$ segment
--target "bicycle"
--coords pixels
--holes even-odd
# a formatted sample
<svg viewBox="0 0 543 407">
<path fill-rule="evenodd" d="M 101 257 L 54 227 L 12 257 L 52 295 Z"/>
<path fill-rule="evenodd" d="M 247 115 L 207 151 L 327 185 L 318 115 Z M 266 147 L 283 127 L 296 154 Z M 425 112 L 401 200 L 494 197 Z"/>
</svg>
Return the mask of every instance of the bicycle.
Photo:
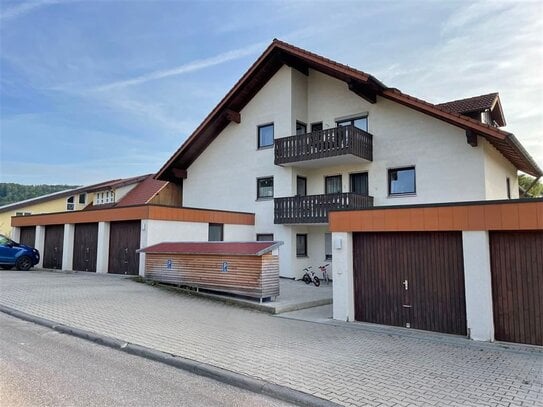
<svg viewBox="0 0 543 407">
<path fill-rule="evenodd" d="M 302 278 L 302 279 L 306 284 L 310 284 L 312 281 L 316 287 L 320 287 L 320 280 L 312 269 L 312 266 L 307 266 L 309 267 L 304 268 L 304 272 L 305 272 Z"/>
<path fill-rule="evenodd" d="M 331 264 L 324 264 L 326 265 L 319 266 L 319 270 L 322 272 L 323 276 L 323 278 L 322 278 L 326 283 L 328 285 L 330 280 L 329 277 L 327 270 L 327 267 Z"/>
</svg>

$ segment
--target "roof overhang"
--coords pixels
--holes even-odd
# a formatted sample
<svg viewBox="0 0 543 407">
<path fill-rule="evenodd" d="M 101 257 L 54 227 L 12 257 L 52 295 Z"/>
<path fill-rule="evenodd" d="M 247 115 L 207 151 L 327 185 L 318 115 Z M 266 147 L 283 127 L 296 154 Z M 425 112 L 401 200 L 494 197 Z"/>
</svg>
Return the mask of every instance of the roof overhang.
<svg viewBox="0 0 543 407">
<path fill-rule="evenodd" d="M 512 134 L 463 115 L 451 112 L 432 104 L 405 94 L 396 89 L 388 88 L 371 75 L 275 39 L 271 44 L 212 111 L 165 164 L 161 168 L 155 177 L 157 179 L 179 183 L 186 177 L 188 168 L 194 161 L 231 121 L 238 123 L 242 120 L 241 111 L 264 85 L 268 82 L 283 65 L 287 65 L 306 75 L 312 69 L 346 82 L 351 91 L 372 103 L 376 102 L 378 95 L 464 129 L 471 134 L 483 136 L 520 170 L 534 176 L 539 176 L 543 173 L 532 158 L 520 144 Z M 501 104 L 498 98 L 494 110 L 501 110 Z"/>
</svg>

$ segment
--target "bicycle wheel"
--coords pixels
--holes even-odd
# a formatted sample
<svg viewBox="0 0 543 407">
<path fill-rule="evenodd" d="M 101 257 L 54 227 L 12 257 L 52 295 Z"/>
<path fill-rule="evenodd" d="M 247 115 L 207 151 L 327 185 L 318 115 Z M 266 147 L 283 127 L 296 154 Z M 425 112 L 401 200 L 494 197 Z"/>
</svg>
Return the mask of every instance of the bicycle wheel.
<svg viewBox="0 0 543 407">
<path fill-rule="evenodd" d="M 319 287 L 320 285 L 320 280 L 316 275 L 313 279 L 313 282 L 316 287 Z"/>
<path fill-rule="evenodd" d="M 306 284 L 310 284 L 311 283 L 311 279 L 309 275 L 306 272 L 302 278 L 302 279 Z"/>
</svg>

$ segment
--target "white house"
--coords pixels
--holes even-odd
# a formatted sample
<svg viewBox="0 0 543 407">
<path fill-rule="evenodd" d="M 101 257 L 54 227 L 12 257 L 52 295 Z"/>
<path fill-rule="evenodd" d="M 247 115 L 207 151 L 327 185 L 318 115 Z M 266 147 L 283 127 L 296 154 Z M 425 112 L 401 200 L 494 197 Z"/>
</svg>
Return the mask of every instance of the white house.
<svg viewBox="0 0 543 407">
<path fill-rule="evenodd" d="M 332 246 L 327 217 L 329 209 L 361 209 L 366 207 L 518 198 L 517 169 L 536 176 L 542 172 L 513 135 L 497 128 L 505 123 L 498 95 L 494 94 L 436 105 L 412 97 L 385 85 L 370 75 L 277 40 L 274 41 L 158 173 L 157 178 L 183 185 L 183 206 L 255 213 L 255 240 L 271 239 L 285 242 L 280 251 L 280 274 L 285 277 L 301 277 L 303 268 L 331 262 Z"/>
</svg>

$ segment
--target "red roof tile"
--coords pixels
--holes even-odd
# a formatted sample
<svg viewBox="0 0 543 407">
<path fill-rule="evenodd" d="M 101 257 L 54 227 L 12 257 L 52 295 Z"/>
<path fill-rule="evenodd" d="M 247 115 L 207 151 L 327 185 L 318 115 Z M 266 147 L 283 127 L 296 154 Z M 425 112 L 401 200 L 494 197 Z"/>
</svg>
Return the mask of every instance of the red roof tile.
<svg viewBox="0 0 543 407">
<path fill-rule="evenodd" d="M 154 174 L 148 175 L 146 179 L 130 191 L 116 206 L 119 207 L 135 205 L 140 205 L 148 203 L 168 182 L 156 180 L 153 178 Z"/>
<path fill-rule="evenodd" d="M 180 254 L 197 254 L 220 255 L 261 255 L 270 252 L 282 244 L 282 242 L 164 242 L 141 249 L 138 252 L 151 253 Z"/>
<path fill-rule="evenodd" d="M 483 95 L 462 99 L 442 103 L 435 105 L 441 108 L 450 112 L 462 114 L 471 112 L 482 111 L 489 109 L 493 107 L 499 95 L 498 93 L 492 93 Z"/>
</svg>

